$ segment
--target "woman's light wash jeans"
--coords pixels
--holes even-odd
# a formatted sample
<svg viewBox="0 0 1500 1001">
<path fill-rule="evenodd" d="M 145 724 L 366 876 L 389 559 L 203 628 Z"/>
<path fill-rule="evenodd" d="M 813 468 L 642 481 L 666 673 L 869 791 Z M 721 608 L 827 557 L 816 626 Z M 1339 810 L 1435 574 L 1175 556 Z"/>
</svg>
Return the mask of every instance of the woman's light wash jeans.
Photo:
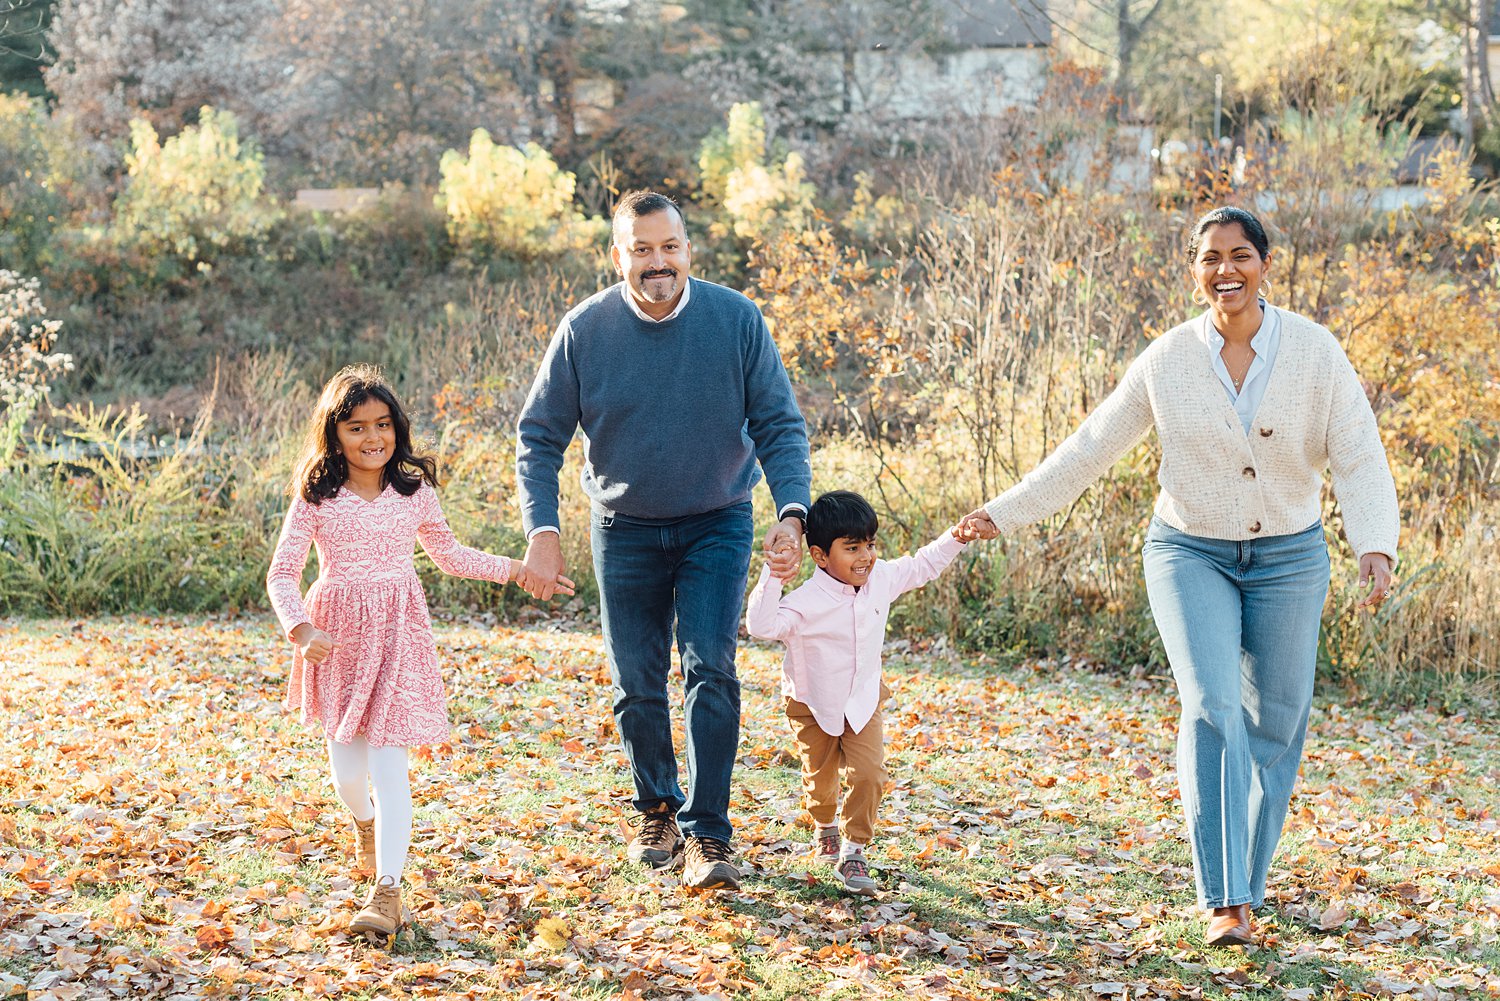
<svg viewBox="0 0 1500 1001">
<path fill-rule="evenodd" d="M 1179 785 L 1190 833 L 1199 905 L 1208 908 L 1263 903 L 1267 874 L 1280 834 L 1299 767 L 1312 695 L 1320 623 L 1329 583 L 1329 557 L 1320 523 L 1296 534 L 1236 542 L 1190 536 L 1153 517 L 1143 549 L 1144 572 L 1151 608 L 1180 693 L 1181 713 L 1178 742 Z"/>
</svg>

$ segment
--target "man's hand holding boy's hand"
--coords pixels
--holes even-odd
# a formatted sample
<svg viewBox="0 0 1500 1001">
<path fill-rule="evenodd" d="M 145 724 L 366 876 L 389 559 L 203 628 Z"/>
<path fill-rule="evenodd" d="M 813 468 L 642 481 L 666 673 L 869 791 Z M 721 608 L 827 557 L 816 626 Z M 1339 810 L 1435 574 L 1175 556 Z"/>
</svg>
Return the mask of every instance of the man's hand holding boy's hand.
<svg viewBox="0 0 1500 1001">
<path fill-rule="evenodd" d="M 986 510 L 981 507 L 964 516 L 954 530 L 954 536 L 963 542 L 994 539 L 1000 535 L 999 530 Z"/>
<path fill-rule="evenodd" d="M 764 549 L 771 574 L 784 582 L 789 582 L 796 577 L 801 565 L 802 555 L 802 531 L 800 519 L 789 517 L 772 527 L 765 537 Z"/>
</svg>

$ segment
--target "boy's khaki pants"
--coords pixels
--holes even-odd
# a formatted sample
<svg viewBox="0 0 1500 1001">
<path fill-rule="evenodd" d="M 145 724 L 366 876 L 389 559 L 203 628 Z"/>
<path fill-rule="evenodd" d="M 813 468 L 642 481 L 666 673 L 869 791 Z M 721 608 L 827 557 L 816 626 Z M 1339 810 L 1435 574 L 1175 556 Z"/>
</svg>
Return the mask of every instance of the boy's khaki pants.
<svg viewBox="0 0 1500 1001">
<path fill-rule="evenodd" d="M 883 727 L 882 712 L 879 708 L 861 731 L 855 734 L 846 721 L 843 735 L 834 736 L 822 731 L 806 703 L 786 698 L 786 713 L 792 725 L 800 754 L 806 807 L 817 824 L 829 826 L 839 817 L 838 800 L 841 768 L 847 781 L 848 789 L 843 803 L 841 833 L 844 839 L 859 844 L 868 844 L 874 833 L 879 807 L 888 777 L 884 761 Z M 882 683 L 882 703 L 888 691 Z"/>
</svg>

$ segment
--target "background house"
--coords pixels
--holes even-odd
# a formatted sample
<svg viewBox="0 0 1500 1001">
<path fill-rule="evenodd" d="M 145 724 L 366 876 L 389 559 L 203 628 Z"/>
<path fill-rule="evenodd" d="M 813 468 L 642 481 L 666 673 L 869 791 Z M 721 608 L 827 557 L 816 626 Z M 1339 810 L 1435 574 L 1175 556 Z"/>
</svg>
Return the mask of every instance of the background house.
<svg viewBox="0 0 1500 1001">
<path fill-rule="evenodd" d="M 1034 101 L 1042 88 L 1052 40 L 1052 28 L 1044 3 L 1020 5 L 1008 0 L 940 0 L 938 36 L 923 47 L 895 48 L 878 45 L 853 53 L 853 78 L 849 93 L 849 110 L 881 111 L 904 118 L 931 118 L 948 114 L 987 115 Z"/>
</svg>

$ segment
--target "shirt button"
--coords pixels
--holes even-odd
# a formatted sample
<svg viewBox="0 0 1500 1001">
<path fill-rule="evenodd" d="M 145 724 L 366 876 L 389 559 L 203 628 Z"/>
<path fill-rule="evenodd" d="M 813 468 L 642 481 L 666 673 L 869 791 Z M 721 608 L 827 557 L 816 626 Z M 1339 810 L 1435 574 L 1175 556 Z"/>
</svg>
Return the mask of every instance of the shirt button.
<svg viewBox="0 0 1500 1001">
<path fill-rule="evenodd" d="M 1249 530 L 1253 533 L 1258 533 L 1261 529 L 1261 524 L 1258 520 L 1249 526 Z"/>
<path fill-rule="evenodd" d="M 1268 438 L 1272 436 L 1273 430 L 1269 428 L 1260 428 L 1259 432 L 1262 438 Z"/>
<path fill-rule="evenodd" d="M 1256 478 L 1256 470 L 1252 467 L 1246 467 L 1241 471 L 1245 477 L 1252 479 Z"/>
</svg>

